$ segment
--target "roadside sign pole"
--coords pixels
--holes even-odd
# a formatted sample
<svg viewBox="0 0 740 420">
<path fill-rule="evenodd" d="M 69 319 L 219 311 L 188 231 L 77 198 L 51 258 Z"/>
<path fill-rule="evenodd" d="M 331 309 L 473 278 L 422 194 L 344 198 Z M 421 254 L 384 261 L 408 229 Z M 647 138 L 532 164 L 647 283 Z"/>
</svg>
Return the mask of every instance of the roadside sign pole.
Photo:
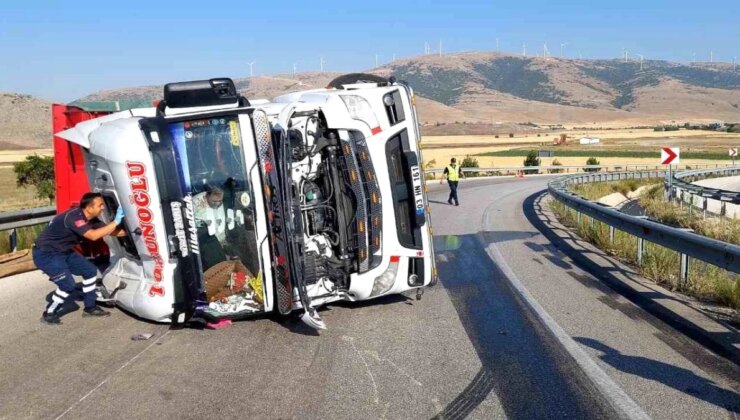
<svg viewBox="0 0 740 420">
<path fill-rule="evenodd" d="M 667 195 L 666 193 L 665 196 L 671 202 L 673 198 L 673 165 L 679 165 L 680 161 L 680 149 L 676 147 L 677 148 L 667 147 L 663 147 L 661 150 L 661 164 L 668 166 L 668 176 L 669 178 Z"/>
</svg>

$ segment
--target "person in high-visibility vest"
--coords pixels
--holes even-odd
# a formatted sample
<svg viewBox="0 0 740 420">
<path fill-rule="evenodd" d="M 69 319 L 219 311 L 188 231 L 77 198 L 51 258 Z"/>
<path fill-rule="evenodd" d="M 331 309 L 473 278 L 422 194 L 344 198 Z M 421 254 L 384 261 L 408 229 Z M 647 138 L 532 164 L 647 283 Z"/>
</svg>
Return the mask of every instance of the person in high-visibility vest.
<svg viewBox="0 0 740 420">
<path fill-rule="evenodd" d="M 444 170 L 443 175 L 443 179 L 440 180 L 440 184 L 443 183 L 444 179 L 447 179 L 450 190 L 450 194 L 448 200 L 448 204 L 453 204 L 454 199 L 454 206 L 459 206 L 459 202 L 457 193 L 458 181 L 460 177 L 465 178 L 464 174 L 461 167 L 456 163 L 456 159 L 453 157 L 450 162 L 450 163 Z"/>
</svg>

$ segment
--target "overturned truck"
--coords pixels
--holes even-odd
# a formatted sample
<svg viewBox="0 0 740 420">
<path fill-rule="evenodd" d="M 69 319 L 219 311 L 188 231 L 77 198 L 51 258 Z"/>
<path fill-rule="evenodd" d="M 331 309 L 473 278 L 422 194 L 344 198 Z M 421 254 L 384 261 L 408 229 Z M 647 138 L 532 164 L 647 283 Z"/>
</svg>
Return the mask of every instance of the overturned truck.
<svg viewBox="0 0 740 420">
<path fill-rule="evenodd" d="M 105 244 L 87 248 L 87 255 L 106 262 L 98 297 L 143 318 L 159 322 L 183 323 L 195 315 L 210 320 L 244 318 L 265 313 L 302 311 L 302 320 L 315 328 L 326 328 L 315 308 L 334 301 L 359 301 L 421 288 L 436 283 L 431 228 L 421 164 L 420 140 L 413 90 L 405 84 L 368 75 L 348 75 L 336 79 L 325 89 L 297 92 L 266 100 L 250 101 L 238 94 L 232 81 L 226 78 L 166 84 L 163 98 L 156 106 L 106 113 L 59 105 L 54 107 L 56 169 L 59 212 L 68 209 L 86 190 L 101 192 L 107 205 L 103 218 L 110 221 L 120 205 L 124 208 L 126 237 L 105 237 Z"/>
</svg>

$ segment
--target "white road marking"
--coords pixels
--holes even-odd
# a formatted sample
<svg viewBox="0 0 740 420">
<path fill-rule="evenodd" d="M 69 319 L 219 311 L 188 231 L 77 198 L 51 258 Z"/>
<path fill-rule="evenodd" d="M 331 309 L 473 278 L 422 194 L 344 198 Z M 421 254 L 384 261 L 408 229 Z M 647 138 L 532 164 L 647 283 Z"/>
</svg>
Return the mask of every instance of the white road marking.
<svg viewBox="0 0 740 420">
<path fill-rule="evenodd" d="M 115 375 L 122 370 L 128 366 L 153 346 L 159 343 L 161 339 L 165 337 L 169 334 L 171 330 L 167 330 L 165 333 L 140 352 L 130 359 L 96 386 L 93 388 L 81 398 L 73 404 L 55 419 L 58 420 L 63 417 L 79 404 L 105 384 Z"/>
<path fill-rule="evenodd" d="M 485 250 L 491 259 L 497 264 L 514 288 L 521 296 L 540 321 L 560 343 L 561 345 L 575 361 L 589 379 L 619 414 L 621 418 L 638 419 L 650 419 L 646 412 L 606 374 L 571 337 L 546 311 L 527 290 L 507 263 L 494 241 L 488 245 Z M 489 229 L 488 220 L 489 212 L 487 208 L 484 214 L 485 225 L 481 228 Z"/>
</svg>

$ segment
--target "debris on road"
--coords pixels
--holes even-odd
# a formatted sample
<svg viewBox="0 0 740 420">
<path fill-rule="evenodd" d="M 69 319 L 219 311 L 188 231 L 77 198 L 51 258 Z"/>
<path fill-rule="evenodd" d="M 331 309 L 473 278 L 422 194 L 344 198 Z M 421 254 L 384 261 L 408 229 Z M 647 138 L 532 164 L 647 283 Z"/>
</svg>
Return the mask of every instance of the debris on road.
<svg viewBox="0 0 740 420">
<path fill-rule="evenodd" d="M 222 319 L 217 322 L 214 323 L 210 322 L 206 324 L 206 328 L 211 329 L 221 329 L 226 328 L 232 325 L 232 321 L 227 319 Z"/>
<path fill-rule="evenodd" d="M 141 334 L 136 334 L 131 337 L 131 340 L 134 341 L 145 341 L 150 339 L 155 334 L 149 333 L 139 333 Z"/>
</svg>

